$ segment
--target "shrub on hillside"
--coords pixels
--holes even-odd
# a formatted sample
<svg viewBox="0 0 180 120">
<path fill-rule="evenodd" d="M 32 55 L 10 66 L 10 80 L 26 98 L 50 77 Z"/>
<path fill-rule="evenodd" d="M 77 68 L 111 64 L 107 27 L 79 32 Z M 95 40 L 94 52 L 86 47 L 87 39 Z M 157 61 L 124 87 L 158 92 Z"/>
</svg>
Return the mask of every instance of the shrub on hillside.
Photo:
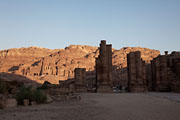
<svg viewBox="0 0 180 120">
<path fill-rule="evenodd" d="M 47 100 L 47 96 L 43 94 L 40 90 L 36 89 L 38 90 L 35 90 L 33 94 L 34 98 L 34 102 L 35 101 L 38 103 L 43 103 Z"/>
<path fill-rule="evenodd" d="M 23 86 L 21 86 L 18 91 L 16 95 L 16 99 L 18 102 L 18 104 L 23 105 L 23 100 L 25 99 L 29 99 L 30 103 L 32 101 L 36 101 L 38 103 L 44 103 L 45 102 L 47 98 L 45 94 L 44 94 L 39 90 L 35 89 L 31 86 L 27 87 Z"/>
</svg>

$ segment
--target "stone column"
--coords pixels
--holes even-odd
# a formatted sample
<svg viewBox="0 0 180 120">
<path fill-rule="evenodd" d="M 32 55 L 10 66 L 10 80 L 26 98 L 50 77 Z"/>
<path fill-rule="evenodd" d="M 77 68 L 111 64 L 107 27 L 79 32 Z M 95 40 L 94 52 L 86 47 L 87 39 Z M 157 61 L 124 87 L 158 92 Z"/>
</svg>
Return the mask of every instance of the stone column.
<svg viewBox="0 0 180 120">
<path fill-rule="evenodd" d="M 86 69 L 84 68 L 75 68 L 75 72 L 74 70 L 75 74 L 75 91 L 78 92 L 87 92 L 86 85 Z"/>
<path fill-rule="evenodd" d="M 147 91 L 147 86 L 146 71 L 146 66 L 145 62 L 141 59 L 141 55 L 140 51 L 135 51 L 137 52 L 132 52 L 127 55 L 128 75 L 128 90 L 131 92 L 142 92 Z"/>
<path fill-rule="evenodd" d="M 166 55 L 162 55 L 164 56 L 158 56 L 157 58 L 153 59 L 151 63 L 152 69 L 152 76 L 153 86 L 153 90 L 158 91 L 168 91 L 169 89 L 169 82 L 167 78 L 167 73 L 168 75 L 167 68 L 167 62 Z"/>
<path fill-rule="evenodd" d="M 99 53 L 100 51 L 98 58 L 96 58 L 96 74 L 97 88 L 97 92 L 112 92 L 112 87 L 111 89 L 112 85 L 112 46 L 111 44 L 107 45 L 106 46 L 106 41 L 104 40 L 102 40 L 100 44 Z"/>
</svg>

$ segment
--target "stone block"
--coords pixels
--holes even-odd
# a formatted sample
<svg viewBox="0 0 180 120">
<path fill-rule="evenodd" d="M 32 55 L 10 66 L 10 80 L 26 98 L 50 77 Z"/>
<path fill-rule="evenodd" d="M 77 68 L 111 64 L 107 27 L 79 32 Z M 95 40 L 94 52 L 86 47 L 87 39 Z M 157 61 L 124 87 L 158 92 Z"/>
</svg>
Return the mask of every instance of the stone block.
<svg viewBox="0 0 180 120">
<path fill-rule="evenodd" d="M 23 105 L 26 106 L 28 106 L 30 104 L 29 99 L 24 99 L 23 101 Z"/>
<path fill-rule="evenodd" d="M 16 99 L 12 98 L 4 98 L 0 100 L 0 109 L 5 109 L 12 108 L 16 108 L 17 107 L 17 103 Z"/>
<path fill-rule="evenodd" d="M 32 101 L 31 100 L 30 105 L 36 105 L 37 104 L 36 101 Z"/>
</svg>

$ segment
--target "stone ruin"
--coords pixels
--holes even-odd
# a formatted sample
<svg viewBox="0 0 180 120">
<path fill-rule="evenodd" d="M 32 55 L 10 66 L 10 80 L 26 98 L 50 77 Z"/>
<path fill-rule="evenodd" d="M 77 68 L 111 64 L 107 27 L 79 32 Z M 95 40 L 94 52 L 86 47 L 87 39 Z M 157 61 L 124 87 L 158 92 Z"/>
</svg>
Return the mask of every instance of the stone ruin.
<svg viewBox="0 0 180 120">
<path fill-rule="evenodd" d="M 165 55 L 161 55 L 154 59 L 153 60 L 151 63 L 152 69 L 152 77 L 153 75 L 152 84 L 153 82 L 152 86 L 154 91 L 167 91 L 180 92 L 180 52 L 175 52 L 175 51 L 170 54 L 169 55 L 167 51 L 165 51 Z"/>
<path fill-rule="evenodd" d="M 60 49 L 52 50 L 37 48 L 32 47 L 28 48 L 23 48 L 3 50 L 0 51 L 0 72 L 11 73 L 24 76 L 38 83 L 42 84 L 47 81 L 53 84 L 59 84 L 59 80 L 65 80 L 73 78 L 75 74 L 74 71 L 75 68 L 86 68 L 88 85 L 90 85 L 90 79 L 93 77 L 93 83 L 96 76 L 95 71 L 95 58 L 97 58 L 99 54 L 99 48 L 97 47 L 82 45 L 70 45 L 64 49 Z M 135 51 L 141 51 L 141 55 L 144 61 L 149 61 L 156 57 L 160 54 L 160 51 L 146 48 L 136 47 L 124 47 L 120 49 L 112 49 L 112 61 L 113 67 L 112 74 L 113 86 L 122 85 L 125 89 L 127 86 L 128 77 L 127 70 L 127 53 Z M 94 88 L 96 86 L 90 86 Z M 94 76 L 92 76 L 93 72 Z"/>
<path fill-rule="evenodd" d="M 74 73 L 75 71 L 75 76 L 74 78 L 62 81 L 62 80 L 59 81 L 59 85 L 57 86 L 52 87 L 52 89 L 48 91 L 50 93 L 48 94 L 55 95 L 65 95 L 72 94 L 76 92 L 78 93 L 81 92 L 87 92 L 86 85 L 86 69 L 84 68 L 75 68 Z"/>
<path fill-rule="evenodd" d="M 128 89 L 130 92 L 137 91 L 135 92 L 147 91 L 147 87 L 146 74 L 146 67 L 145 60 L 144 62 L 141 58 L 141 54 L 138 50 L 137 52 L 132 52 L 127 55 L 128 71 L 128 87 L 129 85 Z"/>
<path fill-rule="evenodd" d="M 75 91 L 79 93 L 80 92 L 87 92 L 86 83 L 87 85 L 86 80 L 86 69 L 84 68 L 75 68 L 75 79 L 74 77 L 75 81 Z"/>
<path fill-rule="evenodd" d="M 83 93 L 90 92 L 110 92 L 114 91 L 112 89 L 112 46 L 111 44 L 107 45 L 105 40 L 102 40 L 100 44 L 100 52 L 98 58 L 96 58 L 96 70 L 94 71 L 86 71 L 86 68 L 75 68 L 74 73 L 74 78 L 66 80 L 67 81 L 60 81 L 59 84 L 59 89 L 60 91 L 69 92 Z M 72 86 L 74 87 L 70 87 L 71 86 Z M 71 90 L 69 89 L 71 88 Z M 95 75 L 97 76 L 94 76 Z"/>
<path fill-rule="evenodd" d="M 87 89 L 87 92 L 96 92 L 96 88 L 97 86 L 96 83 L 97 85 L 96 78 L 96 74 L 95 76 L 96 72 L 97 71 L 86 71 L 86 83 L 87 87 L 86 85 Z"/>
<path fill-rule="evenodd" d="M 71 68 L 71 72 L 65 69 L 69 64 L 64 65 L 64 68 L 58 66 L 56 59 L 50 56 L 37 61 L 30 67 L 26 67 L 22 68 L 23 75 L 44 76 L 49 75 L 63 77 L 67 78 L 67 80 L 59 81 L 59 85 L 57 85 L 50 90 L 50 94 L 72 94 L 76 92 L 78 93 L 83 92 L 83 93 L 88 92 L 103 92 L 108 93 L 113 91 L 112 86 L 119 83 L 113 80 L 115 76 L 114 72 L 112 72 L 113 69 L 117 70 L 118 69 L 122 72 L 124 76 L 117 76 L 117 79 L 122 79 L 125 81 L 124 86 L 128 85 L 127 86 L 129 92 L 135 92 L 158 91 L 169 91 L 180 92 L 180 52 L 172 52 L 171 54 L 165 53 L 165 55 L 159 55 L 157 58 L 155 53 L 153 57 L 152 56 L 151 52 L 147 52 L 141 56 L 141 51 L 136 51 L 130 52 L 127 51 L 123 54 L 127 54 L 127 66 L 126 66 L 124 62 L 120 68 L 116 68 L 119 66 L 112 64 L 112 44 L 106 44 L 106 40 L 102 40 L 100 44 L 99 51 L 99 55 L 97 54 L 95 62 L 95 69 L 86 69 L 86 66 L 75 66 Z M 154 58 L 153 60 L 147 62 L 150 58 Z M 146 54 L 151 54 L 146 58 Z M 122 85 L 122 81 L 118 82 Z M 120 75 L 120 72 L 115 73 Z M 115 55 L 119 53 L 114 52 Z M 122 58 L 126 60 L 126 57 Z M 54 62 L 48 62 L 52 60 Z M 126 68 L 127 67 L 127 71 Z"/>
<path fill-rule="evenodd" d="M 0 93 L 0 109 L 14 108 L 18 107 L 17 106 L 17 102 L 15 98 L 10 98 L 2 97 Z"/>
<path fill-rule="evenodd" d="M 127 55 L 127 69 L 128 79 L 127 90 L 130 92 L 136 92 L 157 91 L 169 91 L 180 92 L 180 52 L 174 52 L 171 54 L 166 53 L 165 55 L 160 55 L 152 60 L 150 61 L 146 61 L 141 58 L 141 52 L 139 51 L 135 51 L 128 54 Z M 95 70 L 94 72 L 92 71 L 88 71 L 87 72 L 85 68 L 75 68 L 74 73 L 74 78 L 70 79 L 66 81 L 60 82 L 61 90 L 62 91 L 63 90 L 68 91 L 72 93 L 77 92 L 77 93 L 84 92 L 82 93 L 89 92 L 102 92 L 106 93 L 113 92 L 112 86 L 113 87 L 112 81 L 113 83 L 112 70 L 112 45 L 107 45 L 105 40 L 102 40 L 100 44 L 99 52 L 100 52 L 98 57 L 96 59 L 95 64 L 96 62 Z M 94 73 L 95 72 L 96 76 L 94 79 Z"/>
<path fill-rule="evenodd" d="M 63 95 L 67 94 L 65 95 L 72 94 L 75 92 L 75 88 L 74 84 L 75 86 L 74 79 L 69 79 L 64 81 L 59 81 L 59 84 L 57 88 L 56 86 L 56 90 L 57 96 L 59 94 Z"/>
<path fill-rule="evenodd" d="M 165 51 L 165 55 L 160 55 L 152 60 L 151 63 L 146 63 L 141 59 L 140 52 L 138 51 L 136 52 L 132 52 L 127 55 L 128 69 L 128 88 L 130 92 L 141 92 L 148 91 L 167 92 L 171 91 L 176 92 L 180 92 L 180 52 L 173 52 L 170 54 L 169 55 L 167 51 Z"/>
<path fill-rule="evenodd" d="M 168 76 L 167 72 L 168 74 L 167 67 L 167 60 L 166 56 L 158 56 L 158 57 L 151 61 L 151 65 L 152 77 L 152 81 L 150 87 L 151 85 L 151 90 L 156 91 L 169 91 L 169 87 L 170 87 L 169 85 Z"/>
<path fill-rule="evenodd" d="M 96 76 L 97 88 L 97 92 L 112 92 L 112 45 L 110 44 L 106 44 L 106 41 L 104 40 L 102 40 L 100 44 L 100 52 L 98 58 L 96 58 Z"/>
<path fill-rule="evenodd" d="M 26 68 L 28 69 L 23 69 L 22 72 L 23 75 L 35 76 L 48 75 L 55 75 L 59 74 L 59 71 L 55 64 L 52 64 L 55 62 L 53 62 L 50 64 L 49 65 L 49 61 L 55 61 L 54 59 L 48 58 L 44 59 L 43 57 L 43 59 L 35 63 L 30 67 Z"/>
</svg>

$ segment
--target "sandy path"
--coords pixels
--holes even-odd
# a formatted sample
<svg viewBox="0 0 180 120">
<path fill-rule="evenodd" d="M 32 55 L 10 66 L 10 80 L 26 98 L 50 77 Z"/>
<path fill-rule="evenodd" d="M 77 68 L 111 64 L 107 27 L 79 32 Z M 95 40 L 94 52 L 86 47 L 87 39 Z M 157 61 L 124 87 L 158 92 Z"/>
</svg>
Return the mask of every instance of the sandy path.
<svg viewBox="0 0 180 120">
<path fill-rule="evenodd" d="M 82 94 L 82 100 L 78 101 L 65 101 L 67 102 L 57 101 L 50 104 L 25 107 L 22 106 L 14 109 L 4 110 L 0 110 L 0 120 L 180 120 L 180 102 L 173 101 L 168 99 L 167 98 L 152 94 L 138 93 L 124 93 L 120 94 Z M 180 96 L 180 93 L 175 96 Z"/>
</svg>

